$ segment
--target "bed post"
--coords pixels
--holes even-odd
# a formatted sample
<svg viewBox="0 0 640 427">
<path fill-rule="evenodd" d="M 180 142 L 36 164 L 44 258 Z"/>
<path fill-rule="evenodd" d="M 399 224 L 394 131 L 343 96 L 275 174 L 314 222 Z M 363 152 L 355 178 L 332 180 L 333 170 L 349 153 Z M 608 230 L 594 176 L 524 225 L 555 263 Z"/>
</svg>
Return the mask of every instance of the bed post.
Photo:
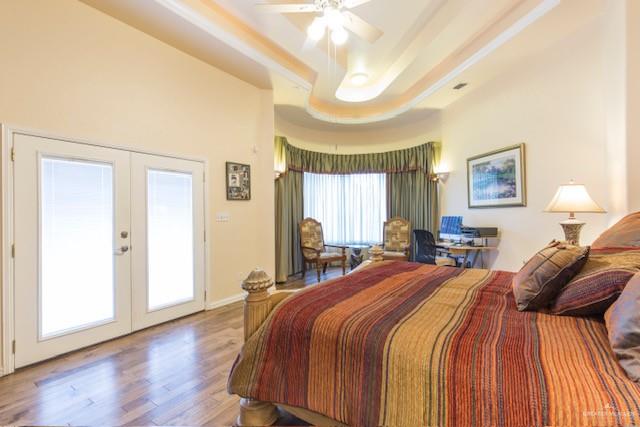
<svg viewBox="0 0 640 427">
<path fill-rule="evenodd" d="M 244 304 L 244 337 L 245 341 L 259 328 L 266 319 L 271 310 L 271 302 L 268 290 L 273 284 L 272 280 L 263 270 L 257 269 L 250 273 L 248 277 L 242 282 L 242 287 L 247 293 Z M 279 416 L 275 405 L 267 402 L 263 402 L 251 399 L 242 398 L 240 402 L 240 413 L 237 420 L 237 426 L 265 426 L 274 424 Z"/>
<path fill-rule="evenodd" d="M 384 260 L 383 256 L 384 252 L 384 251 L 381 246 L 377 245 L 373 245 L 369 251 L 370 257 L 371 263 L 380 262 Z"/>
</svg>

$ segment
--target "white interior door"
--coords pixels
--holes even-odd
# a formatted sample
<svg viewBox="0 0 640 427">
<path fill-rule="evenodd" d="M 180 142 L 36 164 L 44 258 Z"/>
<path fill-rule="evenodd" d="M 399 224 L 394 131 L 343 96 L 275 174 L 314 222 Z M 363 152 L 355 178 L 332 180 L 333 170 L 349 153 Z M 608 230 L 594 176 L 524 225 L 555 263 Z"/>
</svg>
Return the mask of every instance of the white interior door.
<svg viewBox="0 0 640 427">
<path fill-rule="evenodd" d="M 15 276 L 14 284 L 15 330 L 15 366 L 19 367 L 131 332 L 131 288 L 129 240 L 130 220 L 130 154 L 125 151 L 73 143 L 47 138 L 15 134 L 14 192 Z"/>
<path fill-rule="evenodd" d="M 205 298 L 204 286 L 205 278 L 204 179 L 204 168 L 201 162 L 144 154 L 132 153 L 132 233 L 133 329 L 136 330 L 199 311 L 204 310 Z"/>
</svg>

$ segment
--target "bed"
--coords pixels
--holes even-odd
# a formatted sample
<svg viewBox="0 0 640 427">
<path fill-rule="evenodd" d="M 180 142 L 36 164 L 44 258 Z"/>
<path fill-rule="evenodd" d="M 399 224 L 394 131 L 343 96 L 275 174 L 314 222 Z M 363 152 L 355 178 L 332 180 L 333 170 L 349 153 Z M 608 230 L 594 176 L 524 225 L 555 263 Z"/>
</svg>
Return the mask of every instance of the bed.
<svg viewBox="0 0 640 427">
<path fill-rule="evenodd" d="M 601 318 L 570 317 L 517 311 L 511 288 L 512 272 L 442 267 L 398 261 L 375 262 L 354 273 L 290 295 L 267 293 L 267 280 L 250 280 L 246 286 L 245 325 L 246 342 L 230 373 L 228 392 L 242 396 L 239 425 L 266 425 L 276 421 L 275 404 L 311 423 L 355 426 L 398 425 L 626 425 L 640 423 L 640 386 L 627 378 L 612 354 Z"/>
</svg>

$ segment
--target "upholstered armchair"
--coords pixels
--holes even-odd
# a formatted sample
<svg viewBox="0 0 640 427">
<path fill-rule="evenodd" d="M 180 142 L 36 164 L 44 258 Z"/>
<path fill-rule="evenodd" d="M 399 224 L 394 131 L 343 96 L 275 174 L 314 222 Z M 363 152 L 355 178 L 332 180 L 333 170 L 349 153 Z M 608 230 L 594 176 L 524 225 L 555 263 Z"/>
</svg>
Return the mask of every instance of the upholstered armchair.
<svg viewBox="0 0 640 427">
<path fill-rule="evenodd" d="M 409 260 L 411 244 L 411 222 L 400 217 L 394 217 L 384 223 L 383 232 L 383 237 L 384 241 L 383 246 L 383 259 L 388 260 Z"/>
<path fill-rule="evenodd" d="M 343 276 L 346 272 L 346 246 L 328 245 L 324 243 L 323 231 L 321 223 L 312 218 L 306 218 L 299 224 L 301 249 L 303 256 L 303 278 L 306 274 L 307 264 L 315 265 L 317 273 L 317 279 L 320 283 L 321 272 L 325 272 L 328 264 L 335 261 L 341 261 Z M 340 252 L 326 252 L 327 247 L 340 249 Z"/>
</svg>

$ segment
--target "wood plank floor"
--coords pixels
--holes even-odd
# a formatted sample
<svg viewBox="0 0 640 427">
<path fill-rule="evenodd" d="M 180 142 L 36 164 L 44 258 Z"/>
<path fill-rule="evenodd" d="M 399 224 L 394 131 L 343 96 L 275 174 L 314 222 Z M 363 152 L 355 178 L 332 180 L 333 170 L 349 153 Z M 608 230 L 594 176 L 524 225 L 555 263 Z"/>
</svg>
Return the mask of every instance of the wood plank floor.
<svg viewBox="0 0 640 427">
<path fill-rule="evenodd" d="M 302 275 L 298 275 L 290 277 L 286 284 L 278 284 L 276 289 L 293 289 L 300 288 L 308 286 L 312 286 L 318 283 L 316 271 L 307 272 L 305 279 L 300 276 Z M 321 281 L 332 279 L 338 277 L 342 275 L 342 271 L 341 267 L 331 267 L 327 269 L 327 272 L 321 275 Z M 350 271 L 347 267 L 347 273 Z"/>
<path fill-rule="evenodd" d="M 0 425 L 233 425 L 238 413 L 238 397 L 229 395 L 225 389 L 229 370 L 242 345 L 243 336 L 242 303 L 236 303 L 222 308 L 189 316 L 81 350 L 35 365 L 18 370 L 13 374 L 0 378 Z M 316 284 L 315 274 L 309 274 L 305 279 L 295 278 L 278 288 L 292 289 Z M 284 413 L 278 425 L 307 425 L 302 421 Z M 323 280 L 341 275 L 340 269 L 329 269 Z"/>
</svg>

